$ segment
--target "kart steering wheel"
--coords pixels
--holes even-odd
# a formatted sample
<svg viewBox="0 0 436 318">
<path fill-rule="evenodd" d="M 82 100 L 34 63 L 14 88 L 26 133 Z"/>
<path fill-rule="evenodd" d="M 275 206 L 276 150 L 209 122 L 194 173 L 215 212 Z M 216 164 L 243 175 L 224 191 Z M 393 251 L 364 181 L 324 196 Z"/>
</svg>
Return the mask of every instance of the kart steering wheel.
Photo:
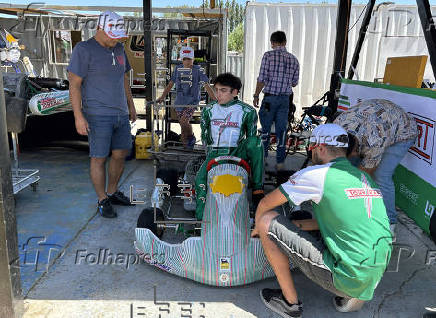
<svg viewBox="0 0 436 318">
<path fill-rule="evenodd" d="M 220 156 L 210 160 L 207 165 L 207 172 L 209 172 L 212 167 L 212 166 L 217 164 L 221 161 L 232 161 L 236 163 L 238 164 L 236 165 L 243 167 L 250 175 L 251 170 L 249 164 L 243 159 L 238 157 L 232 156 Z"/>
</svg>

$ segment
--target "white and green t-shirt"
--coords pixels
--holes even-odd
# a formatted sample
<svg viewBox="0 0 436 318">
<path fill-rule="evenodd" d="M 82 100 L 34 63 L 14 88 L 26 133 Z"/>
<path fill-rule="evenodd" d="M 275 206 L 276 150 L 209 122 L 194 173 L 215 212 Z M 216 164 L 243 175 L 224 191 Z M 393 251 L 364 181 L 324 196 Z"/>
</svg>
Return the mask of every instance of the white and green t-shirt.
<svg viewBox="0 0 436 318">
<path fill-rule="evenodd" d="M 355 167 L 345 158 L 338 158 L 328 164 L 311 166 L 296 173 L 285 183 L 278 187 L 291 203 L 298 205 L 305 201 L 312 201 L 314 211 L 326 248 L 323 254 L 324 263 L 332 272 L 335 287 L 349 296 L 363 300 L 372 300 L 374 290 L 385 271 L 390 258 L 392 238 L 389 227 L 389 222 L 380 189 L 370 176 Z"/>
</svg>

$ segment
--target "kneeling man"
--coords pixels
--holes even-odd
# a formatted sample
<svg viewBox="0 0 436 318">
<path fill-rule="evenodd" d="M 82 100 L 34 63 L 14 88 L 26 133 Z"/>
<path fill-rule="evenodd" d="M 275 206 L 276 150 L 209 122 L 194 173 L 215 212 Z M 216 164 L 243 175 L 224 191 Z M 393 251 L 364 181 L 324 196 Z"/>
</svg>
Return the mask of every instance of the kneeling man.
<svg viewBox="0 0 436 318">
<path fill-rule="evenodd" d="M 206 160 L 198 171 L 195 183 L 196 197 L 197 204 L 196 211 L 196 218 L 202 220 L 204 210 L 207 190 L 207 164 L 210 160 L 219 156 L 233 156 L 241 158 L 245 160 L 250 164 L 252 176 L 253 203 L 256 209 L 258 203 L 263 197 L 263 147 L 260 139 L 257 135 L 257 122 L 258 120 L 256 111 L 253 107 L 238 100 L 237 96 L 242 86 L 240 79 L 230 73 L 225 73 L 219 75 L 213 82 L 217 101 L 211 103 L 204 108 L 202 112 L 201 125 L 201 135 L 202 141 L 207 147 L 207 153 Z"/>
<path fill-rule="evenodd" d="M 334 302 L 335 308 L 341 312 L 358 311 L 365 302 L 372 299 L 374 291 L 385 271 L 390 258 L 392 238 L 389 226 L 389 222 L 380 189 L 367 173 L 353 166 L 345 157 L 348 144 L 347 132 L 341 127 L 335 124 L 325 124 L 313 129 L 309 147 L 312 152 L 312 160 L 315 165 L 295 173 L 288 181 L 262 199 L 256 211 L 256 226 L 251 235 L 260 237 L 265 253 L 275 273 L 281 289 L 262 289 L 261 298 L 267 307 L 284 317 L 301 317 L 302 308 L 289 267 L 289 259 L 309 278 L 320 286 L 336 295 Z M 315 219 L 291 221 L 284 216 L 271 210 L 287 201 L 296 205 L 308 200 L 312 201 Z M 320 230 L 322 240 L 318 240 L 307 231 Z"/>
</svg>

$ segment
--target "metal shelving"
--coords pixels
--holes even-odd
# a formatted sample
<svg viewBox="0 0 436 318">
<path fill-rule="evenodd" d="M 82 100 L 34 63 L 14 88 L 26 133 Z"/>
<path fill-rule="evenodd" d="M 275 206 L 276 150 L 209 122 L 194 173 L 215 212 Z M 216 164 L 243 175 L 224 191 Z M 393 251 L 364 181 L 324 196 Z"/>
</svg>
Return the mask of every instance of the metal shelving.
<svg viewBox="0 0 436 318">
<path fill-rule="evenodd" d="M 183 63 L 182 61 L 173 59 L 172 53 L 174 46 L 179 46 L 178 42 L 181 40 L 187 39 L 192 37 L 197 39 L 198 42 L 194 42 L 190 44 L 196 52 L 196 56 L 201 52 L 202 61 L 194 61 L 194 63 L 204 69 L 204 73 L 210 78 L 211 74 L 211 65 L 215 65 L 216 61 L 212 61 L 211 56 L 211 49 L 212 35 L 210 31 L 206 30 L 193 30 L 167 29 L 167 44 L 166 48 L 167 66 L 168 74 L 170 75 L 174 72 L 174 67 Z M 165 110 L 166 116 L 165 114 L 164 140 L 167 140 L 167 135 L 170 130 L 171 123 L 176 123 L 178 122 L 171 113 L 173 107 L 167 107 Z M 169 93 L 167 102 L 169 106 L 174 104 L 176 91 L 174 87 Z M 200 104 L 204 103 L 207 104 L 209 100 L 208 95 L 203 89 L 201 92 L 201 100 Z M 191 123 L 196 124 L 200 124 L 199 112 L 195 112 L 193 117 Z M 166 83 L 168 84 L 171 79 L 167 78 Z M 195 43 L 195 47 L 191 44 Z"/>
<path fill-rule="evenodd" d="M 38 176 L 39 170 L 35 169 L 20 169 L 18 162 L 18 138 L 17 133 L 13 132 L 11 134 L 12 138 L 13 150 L 13 157 L 12 177 L 13 191 L 14 195 L 31 185 L 33 191 L 36 191 L 39 179 L 41 178 Z"/>
</svg>

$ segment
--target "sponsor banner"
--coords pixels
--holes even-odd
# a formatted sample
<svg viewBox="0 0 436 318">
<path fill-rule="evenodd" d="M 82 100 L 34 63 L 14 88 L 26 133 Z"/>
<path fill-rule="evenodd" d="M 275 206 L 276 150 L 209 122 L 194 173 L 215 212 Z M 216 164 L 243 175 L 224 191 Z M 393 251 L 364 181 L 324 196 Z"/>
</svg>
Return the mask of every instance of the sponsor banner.
<svg viewBox="0 0 436 318">
<path fill-rule="evenodd" d="M 430 220 L 434 212 L 436 204 L 436 190 L 434 186 L 424 181 L 411 171 L 400 165 L 396 170 L 394 177 L 394 181 L 396 190 L 396 205 L 400 207 L 404 211 L 427 233 L 429 234 L 429 230 Z"/>
<path fill-rule="evenodd" d="M 418 128 L 418 138 L 405 157 L 396 171 L 394 178 L 397 193 L 396 200 L 397 205 L 416 221 L 418 225 L 428 232 L 429 220 L 429 215 L 436 204 L 436 178 L 436 170 L 433 160 L 436 154 L 435 143 L 436 99 L 436 91 L 416 88 L 409 88 L 383 84 L 343 79 L 338 106 L 338 111 L 345 110 L 363 100 L 370 99 L 386 99 L 394 102 L 415 118 Z"/>
<path fill-rule="evenodd" d="M 348 96 L 340 95 L 339 98 L 338 105 L 338 109 L 339 111 L 343 111 L 347 110 L 350 106 L 349 100 Z"/>
</svg>

